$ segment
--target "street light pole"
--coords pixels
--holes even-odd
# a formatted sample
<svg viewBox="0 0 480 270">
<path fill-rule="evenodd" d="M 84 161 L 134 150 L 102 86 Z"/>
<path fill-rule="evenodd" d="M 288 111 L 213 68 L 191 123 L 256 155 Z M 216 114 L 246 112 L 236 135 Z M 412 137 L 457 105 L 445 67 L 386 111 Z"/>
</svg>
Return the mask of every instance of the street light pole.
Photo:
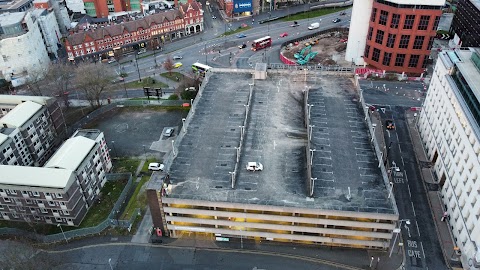
<svg viewBox="0 0 480 270">
<path fill-rule="evenodd" d="M 111 262 L 112 260 L 113 259 L 109 258 L 108 262 L 111 270 L 113 270 L 113 267 Z"/>
<path fill-rule="evenodd" d="M 114 141 L 110 141 L 112 142 L 112 147 L 114 151 L 115 157 L 119 157 L 118 156 L 114 143 Z"/>
<path fill-rule="evenodd" d="M 139 68 L 137 56 L 138 53 L 136 51 L 135 55 L 135 59 L 136 67 L 138 75 L 138 76 L 140 82 L 142 81 L 141 78 Z"/>
<path fill-rule="evenodd" d="M 60 228 L 64 238 L 67 244 L 68 242 L 68 241 L 66 237 L 62 227 L 60 223 L 56 225 L 58 226 L 56 227 L 59 227 Z"/>
<path fill-rule="evenodd" d="M 403 221 L 408 225 L 410 225 L 410 220 L 408 219 L 404 219 L 400 220 L 399 219 L 399 224 L 398 228 L 396 228 L 392 231 L 396 234 L 394 240 L 392 247 L 390 251 L 389 257 L 391 257 L 394 248 L 396 244 L 396 241 L 398 237 L 398 235 L 401 231 L 401 226 Z"/>
</svg>

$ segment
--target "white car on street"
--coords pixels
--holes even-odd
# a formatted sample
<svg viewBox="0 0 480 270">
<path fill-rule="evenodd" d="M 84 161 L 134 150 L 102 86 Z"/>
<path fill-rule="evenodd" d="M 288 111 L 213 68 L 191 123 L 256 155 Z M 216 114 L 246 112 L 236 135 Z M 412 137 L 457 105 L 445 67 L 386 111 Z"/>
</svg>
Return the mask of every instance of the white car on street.
<svg viewBox="0 0 480 270">
<path fill-rule="evenodd" d="M 163 171 L 164 169 L 164 164 L 158 163 L 150 163 L 148 167 L 149 170 L 156 171 Z"/>
</svg>

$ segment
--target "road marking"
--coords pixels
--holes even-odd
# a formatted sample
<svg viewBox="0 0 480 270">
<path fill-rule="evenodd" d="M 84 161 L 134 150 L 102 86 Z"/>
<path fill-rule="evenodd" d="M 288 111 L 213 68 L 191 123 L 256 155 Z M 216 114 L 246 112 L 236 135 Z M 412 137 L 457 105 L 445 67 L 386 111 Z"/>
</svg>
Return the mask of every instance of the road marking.
<svg viewBox="0 0 480 270">
<path fill-rule="evenodd" d="M 404 160 L 402 155 L 401 158 L 401 159 L 403 167 L 405 167 L 405 165 Z"/>
<path fill-rule="evenodd" d="M 388 129 L 387 132 L 389 139 L 390 137 L 390 133 Z"/>
<path fill-rule="evenodd" d="M 415 220 L 417 228 L 417 232 L 420 237 L 420 233 L 418 224 L 417 220 Z"/>
<path fill-rule="evenodd" d="M 422 249 L 423 256 L 425 259 L 425 252 L 424 251 L 423 244 L 424 243 L 420 242 L 421 249 Z M 428 269 L 428 268 L 427 267 L 427 269 Z"/>
<path fill-rule="evenodd" d="M 397 134 L 396 132 L 397 141 L 399 142 L 398 132 Z M 399 146 L 400 146 L 400 145 L 399 144 Z"/>
<path fill-rule="evenodd" d="M 399 152 L 401 153 L 402 152 L 400 144 L 398 144 Z M 398 140 L 398 136 L 397 134 L 397 138 Z M 403 163 L 403 159 L 402 157 L 402 161 Z"/>
<path fill-rule="evenodd" d="M 412 197 L 411 194 L 410 188 L 408 184 L 408 180 L 407 182 L 407 185 L 410 198 Z"/>
<path fill-rule="evenodd" d="M 414 207 L 413 202 L 411 202 L 413 212 L 415 217 L 416 217 L 416 215 Z"/>
</svg>

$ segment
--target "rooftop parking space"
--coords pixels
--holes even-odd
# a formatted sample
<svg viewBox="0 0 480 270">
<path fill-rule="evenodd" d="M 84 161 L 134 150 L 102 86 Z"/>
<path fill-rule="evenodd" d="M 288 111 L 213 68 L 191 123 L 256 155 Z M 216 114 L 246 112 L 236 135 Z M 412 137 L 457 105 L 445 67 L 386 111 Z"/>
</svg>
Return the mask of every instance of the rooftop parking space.
<svg viewBox="0 0 480 270">
<path fill-rule="evenodd" d="M 201 95 L 197 97 L 188 127 L 178 148 L 178 152 L 170 167 L 171 191 L 168 197 L 200 200 L 341 210 L 392 213 L 394 208 L 387 200 L 388 193 L 383 181 L 368 135 L 366 125 L 351 82 L 348 78 L 331 76 L 318 78 L 306 84 L 301 80 L 303 73 L 269 71 L 267 80 L 255 80 L 243 145 L 237 169 L 235 188 L 231 187 L 232 173 L 235 169 L 237 148 L 240 144 L 241 132 L 249 97 L 251 75 L 247 73 L 212 73 Z M 310 89 L 309 101 L 312 106 L 310 125 L 314 125 L 312 147 L 314 147 L 312 177 L 316 178 L 313 198 L 307 197 L 307 170 L 307 130 L 304 123 L 305 118 L 303 94 L 304 89 Z M 248 162 L 258 162 L 263 164 L 263 171 L 250 171 L 246 169 Z"/>
</svg>

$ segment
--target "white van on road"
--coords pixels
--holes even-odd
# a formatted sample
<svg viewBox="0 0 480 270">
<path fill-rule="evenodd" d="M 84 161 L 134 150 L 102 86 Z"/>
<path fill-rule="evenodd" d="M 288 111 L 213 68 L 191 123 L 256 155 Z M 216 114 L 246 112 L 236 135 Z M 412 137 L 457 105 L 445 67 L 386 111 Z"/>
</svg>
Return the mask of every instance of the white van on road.
<svg viewBox="0 0 480 270">
<path fill-rule="evenodd" d="M 317 23 L 313 23 L 307 28 L 310 30 L 316 29 L 319 28 L 320 24 L 321 23 L 315 22 Z"/>
</svg>

